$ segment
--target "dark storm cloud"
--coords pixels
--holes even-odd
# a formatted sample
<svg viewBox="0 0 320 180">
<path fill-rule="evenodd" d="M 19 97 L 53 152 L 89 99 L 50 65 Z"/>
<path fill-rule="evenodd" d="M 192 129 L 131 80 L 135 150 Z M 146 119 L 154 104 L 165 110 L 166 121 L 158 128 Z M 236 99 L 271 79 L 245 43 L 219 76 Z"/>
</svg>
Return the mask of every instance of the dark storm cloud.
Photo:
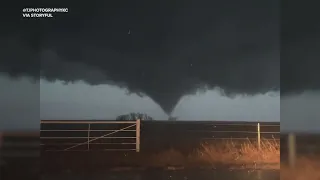
<svg viewBox="0 0 320 180">
<path fill-rule="evenodd" d="M 319 49 L 320 35 L 319 10 L 315 4 L 315 1 L 284 0 L 282 4 L 281 15 L 282 18 L 281 23 L 281 92 L 284 94 L 294 94 L 309 90 L 320 90 L 320 79 L 319 81 L 320 73 L 319 69 L 320 63 L 319 64 L 320 53 Z"/>
<path fill-rule="evenodd" d="M 57 14 L 55 20 L 44 19 L 40 21 L 30 20 L 23 20 L 17 23 L 11 22 L 12 27 L 5 26 L 1 39 L 2 46 L 0 70 L 14 76 L 30 75 L 38 78 L 40 75 L 48 80 L 62 80 L 69 81 L 83 80 L 90 84 L 113 84 L 127 88 L 131 92 L 141 93 L 149 96 L 162 107 L 165 112 L 169 114 L 183 95 L 195 92 L 199 88 L 211 89 L 217 87 L 221 88 L 226 95 L 263 93 L 280 88 L 279 4 L 277 0 L 265 0 L 261 1 L 251 0 L 204 1 L 160 0 L 147 1 L 91 1 L 85 5 L 80 2 L 69 4 L 52 5 L 48 7 L 69 7 L 69 14 Z"/>
</svg>

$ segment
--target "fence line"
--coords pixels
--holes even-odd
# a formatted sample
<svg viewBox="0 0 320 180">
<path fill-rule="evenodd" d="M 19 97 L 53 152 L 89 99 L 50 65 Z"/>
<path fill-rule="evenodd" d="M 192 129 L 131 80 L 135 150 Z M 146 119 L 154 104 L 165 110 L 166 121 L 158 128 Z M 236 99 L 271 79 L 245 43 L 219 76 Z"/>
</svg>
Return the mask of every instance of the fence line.
<svg viewBox="0 0 320 180">
<path fill-rule="evenodd" d="M 260 123 L 258 123 L 257 126 L 257 135 L 258 143 L 257 141 L 258 145 L 258 149 L 261 150 L 261 136 Z"/>
<path fill-rule="evenodd" d="M 85 132 L 89 131 L 87 129 L 79 130 L 70 130 L 72 129 L 68 130 L 60 130 L 56 129 L 58 130 L 40 130 L 40 132 L 53 132 L 51 131 L 60 132 Z M 91 128 L 90 132 L 104 132 L 115 131 L 113 130 L 92 130 Z M 121 130 L 124 131 L 130 131 L 134 132 L 137 130 Z"/>
<path fill-rule="evenodd" d="M 42 120 L 41 119 L 40 124 L 133 124 L 137 122 L 135 121 L 101 121 L 103 120 L 99 121 L 93 121 L 95 120 L 89 121 L 82 121 L 66 120 Z"/>
<path fill-rule="evenodd" d="M 138 153 L 140 150 L 140 120 L 138 124 L 137 121 L 78 121 L 62 120 L 58 121 L 52 120 L 42 120 L 40 124 L 68 124 L 72 125 L 81 124 L 88 124 L 87 128 L 75 129 L 71 128 L 65 129 L 54 128 L 53 130 L 47 129 L 41 129 L 40 131 L 41 133 L 50 132 L 62 133 L 69 132 L 76 132 L 83 133 L 87 132 L 87 135 L 83 134 L 82 136 L 53 136 L 49 137 L 41 136 L 40 139 L 43 140 L 65 140 L 69 139 L 80 140 L 84 140 L 81 142 L 44 142 L 46 143 L 41 142 L 40 146 L 44 147 L 47 146 L 56 147 L 61 146 L 65 146 L 69 145 L 70 147 L 62 149 L 68 151 L 87 151 L 92 150 L 90 145 L 136 145 L 135 149 Z M 261 139 L 263 134 L 280 134 L 280 124 L 265 124 L 257 123 L 251 124 L 243 123 L 245 124 L 219 122 L 215 123 L 209 122 L 198 122 L 199 125 L 203 125 L 201 123 L 206 126 L 214 126 L 215 129 L 220 126 L 235 126 L 256 127 L 255 130 L 238 131 L 238 130 L 233 131 L 213 130 L 186 130 L 186 132 L 191 133 L 235 133 L 252 134 L 256 134 L 254 138 L 244 138 L 230 137 L 226 138 L 222 137 L 205 137 L 199 139 L 208 140 L 228 140 L 232 139 L 237 140 L 257 139 L 257 147 L 260 148 L 261 146 Z M 134 124 L 121 129 L 95 129 L 90 125 L 94 124 Z M 93 142 L 99 139 L 118 139 L 123 141 L 131 139 L 135 139 L 135 142 Z M 110 137 L 111 134 L 114 134 L 118 132 L 136 132 L 135 135 L 129 136 L 118 136 Z M 261 131 L 261 127 L 279 127 L 279 131 Z M 188 123 L 192 124 L 193 123 L 197 124 L 198 123 L 185 121 L 181 122 L 177 121 L 178 122 L 169 122 L 170 127 L 171 123 L 176 125 Z M 74 148 L 83 145 L 87 145 L 87 148 L 84 150 L 74 150 Z M 94 137 L 94 132 L 103 132 L 108 133 L 101 136 L 96 134 Z M 118 147 L 114 149 L 104 149 L 104 151 L 119 150 Z M 150 123 L 160 124 L 163 122 L 146 122 L 147 124 Z M 123 150 L 134 150 L 134 148 L 129 148 L 129 147 Z M 129 128 L 134 126 L 136 127 L 134 130 Z M 278 141 L 278 139 L 272 137 L 271 139 Z M 49 151 L 61 151 L 59 150 L 46 150 Z"/>
<path fill-rule="evenodd" d="M 40 136 L 40 140 L 49 139 L 86 139 L 86 141 L 78 143 L 52 143 L 54 144 L 46 143 L 41 143 L 40 146 L 44 146 L 48 145 L 55 146 L 67 145 L 71 145 L 71 146 L 63 149 L 63 151 L 67 151 L 74 150 L 74 148 L 84 145 L 87 145 L 87 149 L 84 151 L 89 151 L 90 149 L 90 145 L 97 144 L 104 144 L 106 145 L 108 143 L 91 143 L 94 141 L 101 139 L 134 139 L 137 141 L 134 143 L 112 143 L 115 144 L 136 144 L 135 149 L 131 148 L 127 148 L 122 150 L 136 150 L 136 152 L 140 152 L 140 121 L 139 119 L 135 121 L 61 121 L 43 120 L 39 122 L 42 124 L 88 124 L 87 129 L 77 130 L 68 130 L 64 129 L 60 130 L 45 130 L 41 129 L 40 132 L 87 132 L 87 135 L 78 137 L 70 136 L 48 137 L 46 137 Z M 92 124 L 132 124 L 123 128 L 108 130 L 93 130 L 91 127 Z M 135 136 L 117 137 L 111 137 L 109 136 L 122 131 L 129 132 L 136 132 Z M 91 136 L 91 132 L 107 132 L 109 133 L 99 136 Z M 135 130 L 129 130 L 127 129 L 134 127 L 135 127 Z M 120 150 L 118 149 L 103 149 L 106 150 Z M 49 151 L 61 151 L 59 150 L 46 150 Z"/>
<path fill-rule="evenodd" d="M 90 144 L 90 142 L 103 138 L 112 134 L 114 134 L 121 131 L 122 130 L 130 128 L 134 126 L 138 126 L 135 124 L 133 125 L 131 125 L 127 127 L 117 130 L 116 130 L 112 132 L 99 137 L 94 137 L 96 138 L 91 139 L 91 136 L 90 138 L 88 134 L 88 139 L 89 140 L 83 143 L 80 143 L 78 144 L 65 149 L 63 150 L 67 150 L 72 149 L 81 145 L 86 144 L 88 145 L 88 150 L 90 150 L 89 146 Z M 88 133 L 90 132 L 90 123 L 89 126 Z M 137 151 L 138 153 L 138 148 Z"/>
<path fill-rule="evenodd" d="M 96 137 L 89 137 L 89 139 L 134 139 L 137 137 L 109 137 L 100 136 Z M 88 137 L 40 137 L 40 139 L 88 139 Z M 90 132 L 89 130 L 88 132 Z"/>
<path fill-rule="evenodd" d="M 79 121 L 57 121 L 41 121 L 42 124 L 69 124 L 73 125 L 78 124 L 88 124 L 88 130 L 57 129 L 52 130 L 46 129 L 41 129 L 40 133 L 53 132 L 61 133 L 70 132 L 88 132 L 86 136 L 80 137 L 72 137 L 68 136 L 60 137 L 47 137 L 41 136 L 40 138 L 41 142 L 39 143 L 41 147 L 51 146 L 52 147 L 56 147 L 63 146 L 65 150 L 68 146 L 73 146 L 81 144 L 85 145 L 84 142 L 87 144 L 86 151 L 91 150 L 90 144 L 94 150 L 94 146 L 114 146 L 112 145 L 129 146 L 125 150 L 133 150 L 140 151 L 140 122 L 139 126 L 134 129 L 122 129 L 121 132 L 125 132 L 132 133 L 136 132 L 135 135 L 129 136 L 114 136 L 116 137 L 104 136 L 108 133 L 118 131 L 114 129 L 110 130 L 106 129 L 97 130 L 92 127 L 87 123 L 94 124 L 127 124 L 126 126 L 132 123 L 137 126 L 137 121 Z M 232 139 L 237 140 L 256 139 L 258 143 L 258 148 L 264 133 L 265 134 L 280 134 L 280 129 L 279 127 L 279 132 L 274 130 L 271 132 L 262 131 L 261 127 L 269 126 L 280 127 L 279 125 L 271 124 L 273 125 L 267 124 L 267 125 L 259 123 L 253 124 L 249 124 L 219 123 L 215 124 L 210 122 L 203 125 L 212 125 L 216 127 L 223 126 L 235 126 L 256 127 L 255 129 L 243 131 L 239 131 L 207 130 L 188 130 L 188 132 L 193 133 L 201 132 L 210 133 L 241 133 L 253 135 L 252 138 L 226 137 L 205 137 L 200 139 L 209 140 L 228 140 Z M 8 149 L 15 148 L 25 147 L 36 148 L 39 138 L 35 139 L 39 136 L 39 132 L 24 133 L 18 132 L 7 132 L 3 134 L 3 138 L 7 137 L 22 138 L 18 141 L 1 141 L 1 132 L 0 135 L 0 148 L 4 147 Z M 25 140 L 25 137 L 34 137 L 36 138 L 28 142 Z M 117 139 L 123 142 L 106 142 L 113 139 Z M 113 149 L 103 149 L 106 151 L 115 150 L 120 151 L 118 147 Z M 106 133 L 101 136 L 99 134 L 95 135 L 94 133 L 99 133 L 97 132 Z M 99 139 L 107 141 L 96 142 L 94 141 Z M 59 140 L 59 139 L 63 141 L 59 142 L 49 142 L 52 141 Z M 74 142 L 66 142 L 70 139 L 74 139 Z M 70 149 L 67 151 L 75 151 L 74 149 Z M 172 123 L 175 124 L 179 124 L 178 120 L 177 122 Z M 274 141 L 279 139 L 273 138 Z M 260 126 L 260 132 L 258 127 L 258 126 Z M 36 151 L 36 149 L 29 151 Z M 156 124 L 160 122 L 155 122 Z M 195 122 L 191 122 L 191 124 Z M 45 140 L 47 142 L 43 142 Z"/>
<path fill-rule="evenodd" d="M 218 126 L 257 126 L 257 124 L 237 124 L 229 123 L 231 124 L 225 123 L 227 124 L 213 124 L 211 125 Z M 272 124 L 263 124 L 265 125 L 260 124 L 260 127 L 280 127 L 280 125 Z"/>
<path fill-rule="evenodd" d="M 190 132 L 207 132 L 222 133 L 248 133 L 248 134 L 252 133 L 256 134 L 258 132 L 254 131 L 216 131 L 200 130 L 187 130 Z M 260 132 L 260 134 L 280 134 L 280 132 Z"/>
</svg>

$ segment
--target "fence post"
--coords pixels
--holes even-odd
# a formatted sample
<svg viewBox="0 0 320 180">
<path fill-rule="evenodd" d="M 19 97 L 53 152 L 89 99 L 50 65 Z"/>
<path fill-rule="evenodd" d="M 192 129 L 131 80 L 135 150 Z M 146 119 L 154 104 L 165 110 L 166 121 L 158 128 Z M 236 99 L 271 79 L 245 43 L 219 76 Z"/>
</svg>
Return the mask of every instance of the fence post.
<svg viewBox="0 0 320 180">
<path fill-rule="evenodd" d="M 136 124 L 136 152 L 140 152 L 140 119 L 137 119 Z"/>
<path fill-rule="evenodd" d="M 260 127 L 260 123 L 258 123 L 257 126 L 257 141 L 258 149 L 260 152 L 261 148 L 261 138 Z"/>
<path fill-rule="evenodd" d="M 89 122 L 88 127 L 88 131 L 87 144 L 87 149 L 89 152 L 90 148 L 90 135 L 91 125 Z"/>
<path fill-rule="evenodd" d="M 288 137 L 288 149 L 289 153 L 288 151 L 289 164 L 291 168 L 294 168 L 295 167 L 296 155 L 296 140 L 295 135 L 294 133 L 290 133 Z"/>
</svg>

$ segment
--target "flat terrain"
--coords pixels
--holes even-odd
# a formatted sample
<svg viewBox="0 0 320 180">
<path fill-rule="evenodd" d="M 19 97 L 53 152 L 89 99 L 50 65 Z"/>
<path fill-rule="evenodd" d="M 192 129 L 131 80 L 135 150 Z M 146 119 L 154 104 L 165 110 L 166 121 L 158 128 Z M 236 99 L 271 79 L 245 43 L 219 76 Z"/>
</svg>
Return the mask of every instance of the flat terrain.
<svg viewBox="0 0 320 180">
<path fill-rule="evenodd" d="M 218 171 L 214 170 L 188 170 L 170 171 L 154 170 L 152 171 L 141 171 L 111 172 L 88 174 L 75 174 L 77 175 L 71 173 L 67 174 L 47 175 L 43 175 L 42 178 L 44 180 L 83 180 L 87 179 L 96 180 L 100 180 L 104 179 L 111 180 L 214 180 L 212 179 L 219 180 L 258 180 L 256 179 L 263 180 L 280 180 L 280 171 L 259 171 L 261 172 L 255 171 L 249 172 L 246 170 L 231 171 L 227 170 L 222 170 Z"/>
<path fill-rule="evenodd" d="M 257 123 L 247 122 L 228 122 L 206 121 L 146 121 L 141 123 L 141 148 L 141 152 L 160 152 L 172 148 L 183 153 L 189 153 L 202 142 L 214 142 L 226 140 L 245 141 L 249 140 L 253 141 L 257 141 Z M 90 150 L 135 149 L 135 127 L 131 127 L 124 132 L 118 132 L 107 137 L 118 137 L 116 138 L 104 138 L 98 139 L 90 143 Z M 87 142 L 88 131 L 78 132 L 80 131 L 66 132 L 47 132 L 41 132 L 41 137 L 59 137 L 64 136 L 75 137 L 74 139 L 70 138 L 66 139 L 41 139 L 41 142 L 43 150 L 62 150 L 78 143 Z M 280 124 L 279 122 L 271 123 L 261 122 L 261 139 L 279 140 Z M 90 138 L 102 136 L 110 132 L 102 131 L 105 130 L 114 130 L 123 128 L 129 125 L 126 124 L 99 124 L 91 124 L 90 130 L 95 130 L 90 132 Z M 41 130 L 84 130 L 88 129 L 87 124 L 41 124 Z M 83 145 L 72 148 L 72 150 L 87 150 L 87 144 L 83 144 Z M 78 137 L 83 137 L 82 139 Z"/>
<path fill-rule="evenodd" d="M 53 148 L 58 148 L 62 149 L 66 147 L 60 143 L 68 143 L 70 139 L 58 142 L 57 146 L 48 146 L 48 144 L 53 142 L 46 140 L 41 140 L 41 157 L 39 149 L 39 132 L 7 132 L 1 135 L 3 138 L 2 145 L 6 144 L 5 148 L 1 148 L 1 157 L 4 162 L 0 171 L 1 179 L 36 179 L 41 171 L 43 180 L 58 179 L 94 179 L 92 180 L 104 179 L 125 180 L 134 178 L 138 180 L 151 179 L 207 179 L 258 179 L 257 176 L 270 180 L 275 179 L 279 179 L 279 171 L 269 170 L 262 170 L 260 174 L 246 170 L 223 170 L 224 166 L 218 163 L 208 164 L 209 167 L 217 166 L 219 170 L 200 170 L 193 167 L 199 164 L 191 164 L 191 166 L 185 166 L 185 160 L 188 155 L 196 150 L 203 141 L 219 146 L 224 140 L 232 140 L 235 144 L 250 141 L 254 147 L 256 143 L 256 124 L 250 123 L 243 123 L 217 122 L 143 122 L 141 129 L 141 152 L 137 153 L 133 151 L 100 151 L 106 148 L 119 148 L 119 146 L 100 144 L 89 144 L 93 151 L 71 152 L 47 152 L 46 149 Z M 312 134 L 297 134 L 297 151 L 299 158 L 296 169 L 289 169 L 285 163 L 287 155 L 287 134 L 263 133 L 264 132 L 279 132 L 279 123 L 261 123 L 262 138 L 264 138 L 279 142 L 277 138 L 281 137 L 281 169 L 287 170 L 281 173 L 281 179 L 286 180 L 294 180 L 300 177 L 306 177 L 305 179 L 311 180 L 320 178 L 318 171 L 318 164 L 320 156 L 320 144 L 319 143 L 320 135 Z M 133 167 L 138 169 L 144 166 L 151 166 L 153 170 L 141 171 L 126 169 L 126 167 Z M 186 169 L 169 171 L 162 168 L 165 167 L 173 167 L 177 168 L 184 167 Z M 57 136 L 57 134 L 48 134 L 41 133 L 41 137 L 49 137 Z M 98 132 L 91 136 L 101 136 L 106 132 Z M 97 125 L 96 129 L 107 129 L 107 127 Z M 57 129 L 53 126 L 42 127 L 44 129 Z M 219 158 L 221 152 L 213 151 Z M 245 153 L 254 154 L 255 150 L 251 153 L 250 149 Z M 125 132 L 124 136 L 130 135 L 131 132 Z M 239 147 L 239 149 L 249 149 L 246 147 Z M 102 143 L 109 141 L 111 139 L 106 139 Z M 80 126 L 73 126 L 73 128 L 80 128 Z M 15 146 L 18 142 L 22 146 Z M 72 128 L 67 126 L 63 126 L 63 128 Z M 112 128 L 121 128 L 121 126 L 117 126 Z M 81 146 L 84 150 L 87 146 Z M 76 137 L 81 135 L 77 133 Z M 77 141 L 76 138 L 71 141 Z M 220 160 L 225 160 L 224 157 Z M 83 140 L 77 142 L 83 142 Z"/>
<path fill-rule="evenodd" d="M 77 131 L 88 129 L 88 124 L 41 124 L 42 131 L 41 134 L 42 153 L 41 157 L 42 167 L 48 170 L 57 171 L 70 167 L 81 171 L 92 168 L 96 170 L 103 168 L 120 167 L 156 167 L 179 166 L 187 167 L 210 166 L 227 166 L 232 163 L 236 157 L 228 157 L 232 152 L 225 152 L 219 158 L 215 148 L 209 147 L 208 153 L 211 154 L 207 159 L 213 158 L 215 162 L 207 160 L 203 161 L 204 155 L 201 161 L 192 157 L 199 157 L 200 149 L 202 144 L 217 145 L 227 141 L 234 143 L 236 147 L 232 147 L 234 149 L 241 148 L 241 143 L 248 143 L 255 148 L 257 144 L 257 123 L 249 122 L 229 122 L 207 121 L 143 121 L 141 124 L 140 144 L 141 143 L 139 154 L 135 152 L 135 127 L 130 128 L 123 132 L 118 132 L 107 137 L 118 137 L 116 138 L 103 138 L 92 141 L 89 145 L 85 142 L 90 138 L 100 137 L 110 132 L 107 130 L 114 130 L 124 128 L 129 124 L 90 124 L 91 131 L 89 135 L 87 131 Z M 261 122 L 260 125 L 261 138 L 279 143 L 280 122 Z M 80 143 L 84 144 L 68 149 L 73 151 L 48 152 L 47 150 L 61 150 L 69 148 Z M 74 130 L 71 132 L 50 132 L 44 130 Z M 66 139 L 52 139 L 49 137 L 60 137 L 66 136 L 70 137 Z M 225 155 L 229 162 L 222 162 Z M 255 159 L 251 159 L 251 165 L 255 163 Z M 131 149 L 132 151 L 118 151 Z M 89 147 L 91 151 L 86 151 Z M 231 147 L 224 147 L 226 149 Z M 111 151 L 116 149 L 117 151 Z"/>
<path fill-rule="evenodd" d="M 26 160 L 4 157 L 7 164 L 4 172 L 13 172 L 17 170 L 15 167 L 29 167 L 25 169 L 30 175 L 35 173 L 41 171 L 43 175 L 48 175 L 43 179 L 55 179 L 51 174 L 57 174 L 65 172 L 69 173 L 71 179 L 80 173 L 99 172 L 103 172 L 113 167 L 135 167 L 133 168 L 146 167 L 160 168 L 167 167 L 185 167 L 190 168 L 199 166 L 199 162 L 195 161 L 190 161 L 190 155 L 199 152 L 200 145 L 204 143 L 217 146 L 224 141 L 231 141 L 236 145 L 232 148 L 246 149 L 246 147 L 235 146 L 244 142 L 250 142 L 250 146 L 256 146 L 257 134 L 257 123 L 240 122 L 192 121 L 149 121 L 141 123 L 141 140 L 140 152 L 130 151 L 108 151 L 114 149 L 135 149 L 135 138 L 105 138 L 99 139 L 90 143 L 90 151 L 50 152 L 46 150 L 63 150 L 76 144 L 86 142 L 88 137 L 88 131 L 58 132 L 41 131 L 40 137 L 48 137 L 39 141 L 39 134 L 35 133 L 32 135 L 4 135 L 4 140 L 7 144 L 10 142 L 23 142 L 28 145 L 28 148 L 16 147 L 12 146 L 2 149 L 2 152 L 14 152 L 13 149 L 26 153 L 31 152 L 35 153 L 32 157 Z M 261 122 L 261 138 L 272 141 L 279 142 L 280 123 L 265 123 Z M 104 130 L 113 130 L 123 128 L 128 125 L 120 124 L 113 125 L 107 124 L 96 124 L 91 127 L 90 138 L 99 137 L 109 133 Z M 41 130 L 85 130 L 88 128 L 86 124 L 67 125 L 65 124 L 41 124 Z M 201 179 L 210 178 L 209 174 L 226 179 L 230 174 L 223 172 L 193 172 L 188 177 L 200 177 L 201 173 L 206 174 Z M 208 161 L 207 164 L 200 164 L 202 166 L 228 168 L 228 162 L 222 163 L 224 157 L 218 162 Z M 183 179 L 182 175 L 174 171 L 168 174 L 159 170 L 153 178 L 175 175 L 176 179 Z M 120 175 L 123 173 L 112 172 L 109 178 L 101 174 L 100 179 L 115 179 L 124 180 L 129 178 Z M 135 131 L 126 131 L 112 134 L 110 137 L 135 137 Z M 151 179 L 150 174 L 143 172 L 129 172 L 139 179 Z M 87 150 L 89 144 L 83 144 L 72 150 Z M 61 137 L 63 136 L 74 137 L 76 138 L 58 139 L 50 139 L 50 137 Z M 39 160 L 39 146 L 30 146 L 41 143 L 41 157 Z M 213 149 L 212 153 L 217 157 L 221 155 Z M 267 173 L 267 176 L 277 177 L 277 175 Z M 16 174 L 17 177 L 23 177 L 22 174 Z M 243 176 L 236 173 L 235 177 Z M 232 160 L 236 157 L 226 157 Z M 181 171 L 185 175 L 186 171 Z M 68 177 L 65 173 L 63 176 Z M 134 130 L 134 128 L 126 130 Z"/>
<path fill-rule="evenodd" d="M 299 157 L 310 156 L 316 156 L 320 157 L 320 134 L 296 134 L 296 148 L 297 154 Z M 281 156 L 281 161 L 283 162 L 287 161 L 288 155 L 288 134 L 281 134 L 280 143 L 281 141 L 281 150 L 280 148 Z"/>
</svg>

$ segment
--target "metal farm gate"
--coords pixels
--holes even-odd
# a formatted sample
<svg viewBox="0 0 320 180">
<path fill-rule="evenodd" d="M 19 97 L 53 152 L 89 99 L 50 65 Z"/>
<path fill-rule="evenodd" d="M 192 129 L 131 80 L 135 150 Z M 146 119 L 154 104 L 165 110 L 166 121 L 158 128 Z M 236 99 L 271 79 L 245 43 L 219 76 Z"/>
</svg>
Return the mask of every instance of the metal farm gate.
<svg viewBox="0 0 320 180">
<path fill-rule="evenodd" d="M 93 121 L 88 120 L 84 121 L 74 120 L 42 120 L 40 125 L 41 125 L 40 131 L 41 149 L 45 151 L 133 151 L 140 152 L 140 120 L 132 121 Z"/>
</svg>

